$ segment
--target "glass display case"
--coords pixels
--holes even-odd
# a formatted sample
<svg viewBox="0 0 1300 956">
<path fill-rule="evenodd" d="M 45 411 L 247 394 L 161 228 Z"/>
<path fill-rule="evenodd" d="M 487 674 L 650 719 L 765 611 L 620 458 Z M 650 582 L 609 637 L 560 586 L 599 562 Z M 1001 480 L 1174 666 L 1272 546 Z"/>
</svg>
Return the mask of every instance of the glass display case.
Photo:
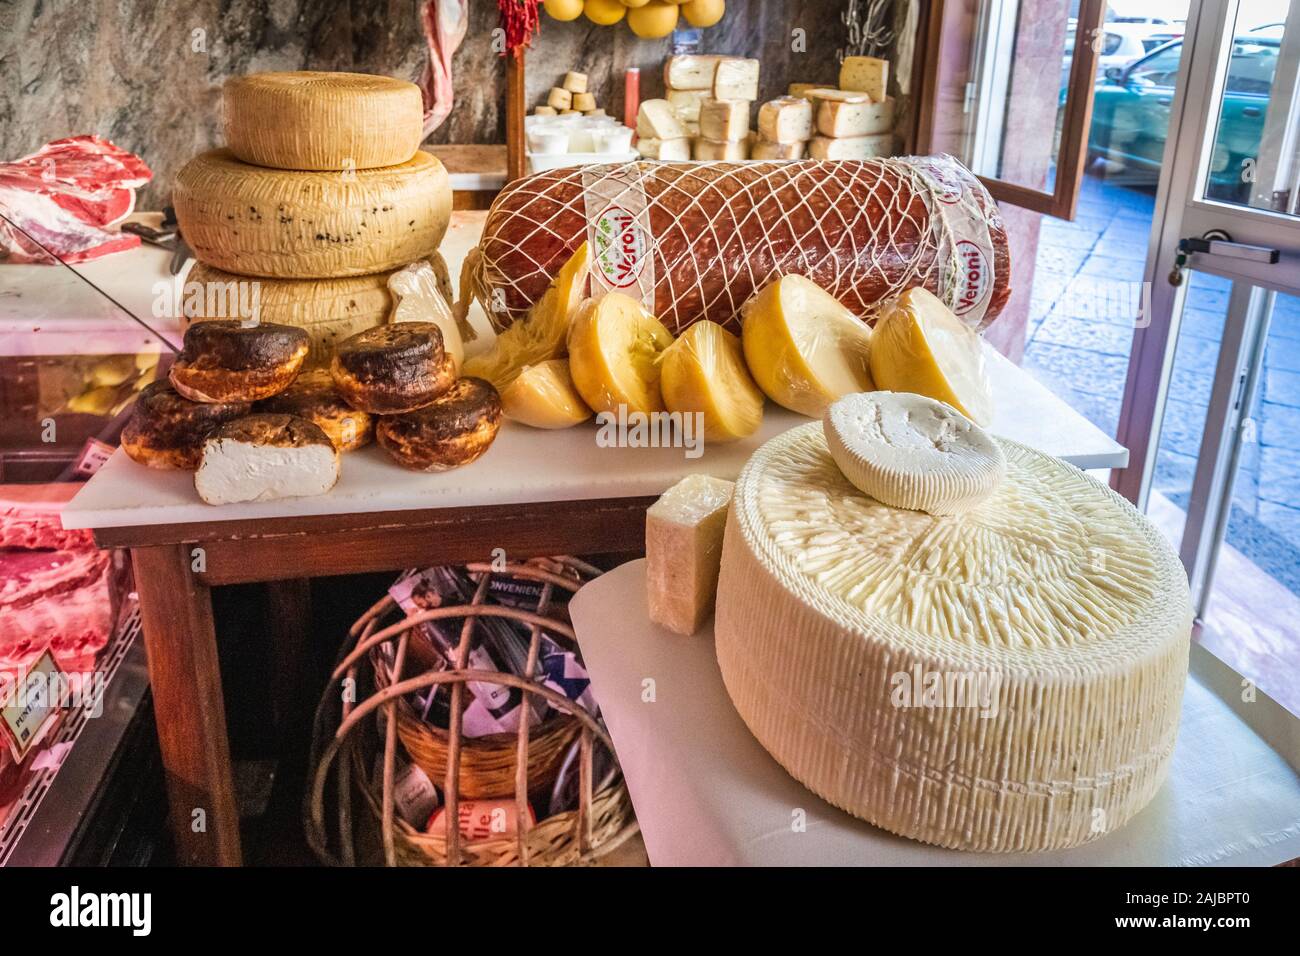
<svg viewBox="0 0 1300 956">
<path fill-rule="evenodd" d="M 120 431 L 140 390 L 166 372 L 178 336 L 173 319 L 153 320 L 153 300 L 167 289 L 152 290 L 141 277 L 156 275 L 165 250 L 146 246 L 71 267 L 54 260 L 31 262 L 0 261 L 0 845 L 0 864 L 60 863 L 79 828 L 148 686 L 127 555 L 97 549 L 89 532 L 63 530 L 59 511 L 116 447 Z"/>
</svg>

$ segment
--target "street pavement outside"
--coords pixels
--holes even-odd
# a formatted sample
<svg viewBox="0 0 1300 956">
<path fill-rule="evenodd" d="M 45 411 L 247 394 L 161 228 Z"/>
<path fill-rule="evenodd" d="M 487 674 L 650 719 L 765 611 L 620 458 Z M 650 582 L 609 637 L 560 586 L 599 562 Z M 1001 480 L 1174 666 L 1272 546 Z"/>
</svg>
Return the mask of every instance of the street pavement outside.
<svg viewBox="0 0 1300 956">
<path fill-rule="evenodd" d="M 1023 366 L 1108 434 L 1116 434 L 1154 209 L 1154 187 L 1120 185 L 1087 175 L 1074 222 L 1043 217 Z M 1227 540 L 1296 595 L 1300 593 L 1300 299 L 1278 295 L 1266 347 L 1264 376 L 1235 483 Z M 1190 491 L 1226 312 L 1230 282 L 1204 273 L 1187 273 L 1188 291 L 1165 414 L 1153 488 L 1185 510 Z"/>
</svg>

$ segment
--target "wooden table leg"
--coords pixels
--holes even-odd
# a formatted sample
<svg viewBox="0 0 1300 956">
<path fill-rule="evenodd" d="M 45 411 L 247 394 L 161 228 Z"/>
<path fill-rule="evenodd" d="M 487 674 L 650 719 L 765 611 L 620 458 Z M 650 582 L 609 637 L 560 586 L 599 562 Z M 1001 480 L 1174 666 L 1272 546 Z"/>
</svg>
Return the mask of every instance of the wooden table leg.
<svg viewBox="0 0 1300 956">
<path fill-rule="evenodd" d="M 184 865 L 241 865 L 238 812 L 231 767 L 210 591 L 194 574 L 195 548 L 187 544 L 132 549 L 135 581 L 138 592 L 158 736 L 167 784 L 171 819 L 178 861 Z"/>
</svg>

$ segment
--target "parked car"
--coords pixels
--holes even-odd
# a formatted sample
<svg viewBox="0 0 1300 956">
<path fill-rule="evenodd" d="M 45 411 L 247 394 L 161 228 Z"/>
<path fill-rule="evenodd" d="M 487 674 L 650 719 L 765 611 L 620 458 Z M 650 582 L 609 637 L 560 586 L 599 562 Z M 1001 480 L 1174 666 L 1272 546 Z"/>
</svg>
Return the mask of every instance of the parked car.
<svg viewBox="0 0 1300 956">
<path fill-rule="evenodd" d="M 1182 36 L 1182 28 L 1159 23 L 1108 22 L 1103 25 L 1098 52 L 1097 78 L 1102 78 L 1108 68 L 1119 66 L 1123 67 L 1165 43 Z M 1075 47 L 1077 20 L 1071 18 L 1068 22 L 1062 65 L 1061 88 L 1067 87 Z"/>
<path fill-rule="evenodd" d="M 1103 158 L 1121 164 L 1129 172 L 1157 179 L 1162 162 L 1182 47 L 1182 39 L 1166 43 L 1126 67 L 1110 67 L 1096 87 L 1089 141 L 1089 161 Z M 1257 157 L 1280 47 L 1280 37 L 1254 31 L 1235 37 L 1215 140 L 1215 150 L 1210 169 L 1210 196 L 1237 201 L 1248 188 L 1242 177 L 1243 161 Z"/>
</svg>

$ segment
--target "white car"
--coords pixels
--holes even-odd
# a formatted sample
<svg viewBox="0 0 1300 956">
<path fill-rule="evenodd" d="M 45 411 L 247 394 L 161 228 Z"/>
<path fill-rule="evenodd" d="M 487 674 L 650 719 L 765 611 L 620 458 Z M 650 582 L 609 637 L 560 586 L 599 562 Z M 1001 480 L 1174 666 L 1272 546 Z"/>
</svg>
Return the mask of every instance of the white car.
<svg viewBox="0 0 1300 956">
<path fill-rule="evenodd" d="M 1159 23 L 1109 22 L 1103 24 L 1100 42 L 1096 79 L 1104 77 L 1106 70 L 1111 67 L 1123 67 L 1170 40 L 1180 38 L 1183 33 L 1182 24 Z M 1077 21 L 1072 17 L 1068 22 L 1066 39 L 1062 65 L 1061 88 L 1067 87 L 1075 45 Z"/>
</svg>

